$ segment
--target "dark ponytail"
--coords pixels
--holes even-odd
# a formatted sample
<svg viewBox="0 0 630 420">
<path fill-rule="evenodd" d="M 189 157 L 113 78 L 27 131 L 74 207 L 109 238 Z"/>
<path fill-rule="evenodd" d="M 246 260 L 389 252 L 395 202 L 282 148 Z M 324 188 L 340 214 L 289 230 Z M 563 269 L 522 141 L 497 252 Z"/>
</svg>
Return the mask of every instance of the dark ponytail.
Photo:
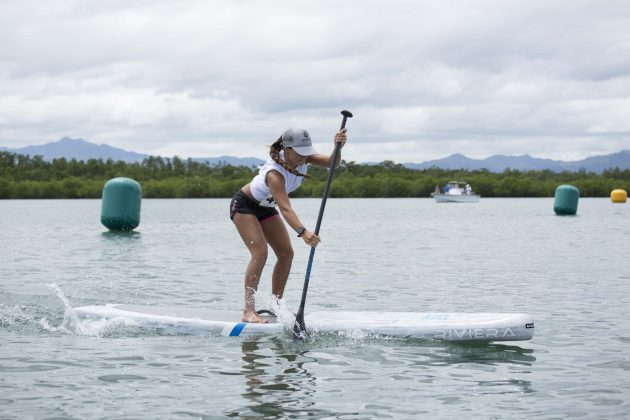
<svg viewBox="0 0 630 420">
<path fill-rule="evenodd" d="M 270 147 L 270 156 L 273 160 L 284 168 L 291 173 L 297 176 L 306 177 L 304 178 L 309 178 L 309 176 L 301 173 L 296 169 L 290 167 L 287 162 L 280 158 L 279 154 L 284 148 L 282 144 L 282 137 L 279 137 Z"/>
</svg>

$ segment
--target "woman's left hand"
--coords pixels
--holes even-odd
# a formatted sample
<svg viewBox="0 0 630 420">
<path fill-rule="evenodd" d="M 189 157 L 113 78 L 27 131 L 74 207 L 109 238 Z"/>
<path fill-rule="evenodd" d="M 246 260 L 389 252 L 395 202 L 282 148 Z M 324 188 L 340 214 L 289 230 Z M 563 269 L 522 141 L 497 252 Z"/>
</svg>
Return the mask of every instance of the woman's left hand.
<svg viewBox="0 0 630 420">
<path fill-rule="evenodd" d="M 334 142 L 336 143 L 340 143 L 340 147 L 343 148 L 347 140 L 346 130 L 348 129 L 344 128 L 335 134 Z"/>
</svg>

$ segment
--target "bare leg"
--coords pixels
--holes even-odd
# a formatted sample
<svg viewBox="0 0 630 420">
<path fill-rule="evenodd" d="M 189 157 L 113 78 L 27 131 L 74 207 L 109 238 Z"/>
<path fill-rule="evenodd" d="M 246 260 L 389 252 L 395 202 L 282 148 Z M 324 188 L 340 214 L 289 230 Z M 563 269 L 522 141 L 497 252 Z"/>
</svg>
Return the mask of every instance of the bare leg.
<svg viewBox="0 0 630 420">
<path fill-rule="evenodd" d="M 255 308 L 255 295 L 268 254 L 268 249 L 266 239 L 260 224 L 254 215 L 245 214 L 235 213 L 233 220 L 240 235 L 251 254 L 251 257 L 246 270 L 245 279 L 245 301 L 242 321 L 246 322 L 265 323 L 266 321 L 257 314 Z"/>
<path fill-rule="evenodd" d="M 272 278 L 272 294 L 278 299 L 282 298 L 291 268 L 294 255 L 294 253 L 288 233 L 283 221 L 278 215 L 264 220 L 261 224 L 265 237 L 277 257 L 277 261 L 274 267 Z"/>
</svg>

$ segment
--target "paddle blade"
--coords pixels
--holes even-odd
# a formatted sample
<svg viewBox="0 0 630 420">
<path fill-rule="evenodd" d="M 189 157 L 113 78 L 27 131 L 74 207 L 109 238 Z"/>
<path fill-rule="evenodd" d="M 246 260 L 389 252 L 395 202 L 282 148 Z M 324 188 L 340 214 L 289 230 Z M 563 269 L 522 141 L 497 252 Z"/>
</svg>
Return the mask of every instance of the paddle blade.
<svg viewBox="0 0 630 420">
<path fill-rule="evenodd" d="M 304 319 L 304 315 L 303 311 L 299 311 L 296 317 L 293 330 L 293 337 L 294 341 L 300 341 L 306 339 L 306 331 Z"/>
</svg>

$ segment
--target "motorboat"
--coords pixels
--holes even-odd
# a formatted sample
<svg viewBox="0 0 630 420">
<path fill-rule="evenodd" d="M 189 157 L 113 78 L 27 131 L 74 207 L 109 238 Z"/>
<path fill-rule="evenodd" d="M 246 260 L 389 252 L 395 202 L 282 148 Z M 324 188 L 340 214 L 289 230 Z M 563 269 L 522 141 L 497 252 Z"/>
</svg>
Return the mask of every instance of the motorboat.
<svg viewBox="0 0 630 420">
<path fill-rule="evenodd" d="M 436 187 L 436 191 L 430 195 L 439 203 L 447 203 L 451 202 L 462 203 L 471 203 L 478 202 L 480 198 L 480 195 L 474 193 L 471 186 L 468 183 L 460 181 L 451 181 L 445 185 L 442 193 L 437 185 Z"/>
</svg>

